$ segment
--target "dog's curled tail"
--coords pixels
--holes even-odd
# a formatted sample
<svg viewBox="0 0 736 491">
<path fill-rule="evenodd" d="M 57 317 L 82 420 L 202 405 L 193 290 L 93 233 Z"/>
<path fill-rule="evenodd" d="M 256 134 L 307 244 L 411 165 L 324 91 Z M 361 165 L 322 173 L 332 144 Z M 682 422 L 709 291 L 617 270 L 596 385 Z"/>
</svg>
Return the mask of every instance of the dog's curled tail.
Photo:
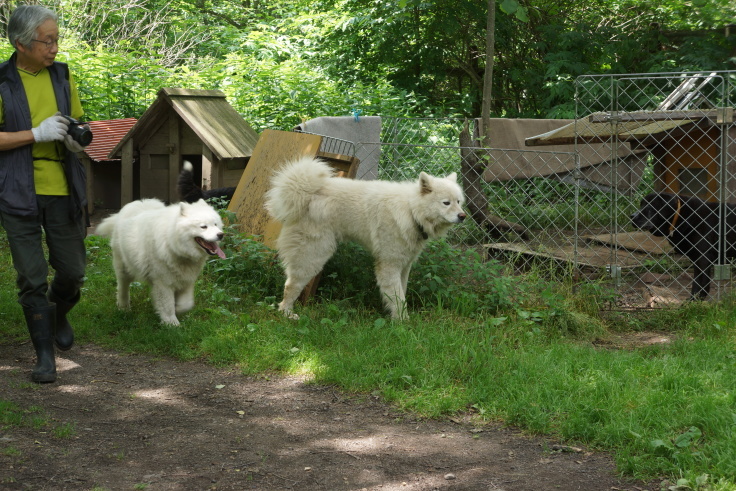
<svg viewBox="0 0 736 491">
<path fill-rule="evenodd" d="M 271 183 L 272 187 L 266 194 L 265 206 L 274 218 L 284 223 L 299 221 L 308 211 L 310 202 L 323 186 L 325 180 L 331 178 L 335 172 L 326 162 L 310 157 L 305 157 L 286 164 L 272 177 Z"/>
<path fill-rule="evenodd" d="M 115 227 L 115 223 L 117 218 L 116 214 L 108 217 L 101 221 L 94 230 L 94 234 L 103 237 L 111 238 Z"/>
<path fill-rule="evenodd" d="M 180 201 L 184 202 L 193 203 L 197 201 L 203 197 L 202 190 L 194 183 L 193 168 L 192 162 L 184 161 L 183 165 L 177 180 L 177 190 Z"/>
</svg>

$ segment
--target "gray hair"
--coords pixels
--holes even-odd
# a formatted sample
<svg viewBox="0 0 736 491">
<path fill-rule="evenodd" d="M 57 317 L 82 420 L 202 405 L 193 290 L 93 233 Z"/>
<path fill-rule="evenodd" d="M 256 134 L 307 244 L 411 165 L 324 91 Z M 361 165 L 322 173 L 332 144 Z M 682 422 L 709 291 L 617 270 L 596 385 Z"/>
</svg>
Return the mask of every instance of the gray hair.
<svg viewBox="0 0 736 491">
<path fill-rule="evenodd" d="M 8 38 L 12 46 L 17 49 L 16 43 L 18 42 L 25 47 L 30 48 L 33 39 L 36 35 L 36 31 L 40 25 L 49 20 L 58 21 L 58 16 L 54 11 L 39 5 L 20 5 L 12 13 L 9 20 L 7 30 Z"/>
</svg>

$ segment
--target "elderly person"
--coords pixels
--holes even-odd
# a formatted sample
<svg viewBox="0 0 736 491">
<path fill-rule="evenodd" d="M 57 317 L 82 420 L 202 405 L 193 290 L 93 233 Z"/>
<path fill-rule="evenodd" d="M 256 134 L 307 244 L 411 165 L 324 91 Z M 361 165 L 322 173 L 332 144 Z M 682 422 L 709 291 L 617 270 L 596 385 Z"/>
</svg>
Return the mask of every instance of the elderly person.
<svg viewBox="0 0 736 491">
<path fill-rule="evenodd" d="M 55 382 L 56 374 L 54 344 L 61 350 L 71 349 L 74 339 L 73 330 L 65 316 L 79 300 L 86 267 L 86 213 L 85 171 L 75 153 L 84 149 L 67 134 L 69 122 L 61 114 L 77 119 L 84 115 L 75 84 L 66 64 L 55 61 L 59 46 L 58 16 L 52 11 L 39 5 L 23 5 L 14 10 L 9 20 L 7 30 L 9 41 L 16 51 L 0 66 L 0 222 L 6 231 L 17 276 L 18 300 L 23 309 L 37 360 L 31 376 L 34 382 Z M 50 286 L 47 279 L 49 262 L 55 271 Z M 48 249 L 48 263 L 43 248 L 44 236 Z"/>
</svg>

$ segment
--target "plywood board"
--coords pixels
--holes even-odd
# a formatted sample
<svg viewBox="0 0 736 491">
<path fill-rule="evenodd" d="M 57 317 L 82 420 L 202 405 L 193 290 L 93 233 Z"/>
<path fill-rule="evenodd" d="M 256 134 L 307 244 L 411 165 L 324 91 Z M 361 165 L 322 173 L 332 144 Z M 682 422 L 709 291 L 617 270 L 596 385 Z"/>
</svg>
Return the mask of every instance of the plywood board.
<svg viewBox="0 0 736 491">
<path fill-rule="evenodd" d="M 576 262 L 578 266 L 598 268 L 603 268 L 611 263 L 611 249 L 603 246 L 589 246 L 576 249 L 572 246 L 566 246 L 550 247 L 543 250 L 535 250 L 523 243 L 492 243 L 483 246 L 492 251 L 520 254 L 527 256 L 551 259 L 571 263 Z M 647 255 L 622 250 L 616 254 L 616 264 L 625 269 L 641 266 Z"/>
<path fill-rule="evenodd" d="M 636 231 L 634 232 L 622 232 L 615 234 L 608 234 L 585 236 L 582 237 L 584 240 L 614 246 L 632 251 L 642 252 L 652 254 L 672 254 L 673 248 L 666 237 L 658 237 L 644 231 Z"/>
<path fill-rule="evenodd" d="M 266 129 L 262 132 L 241 178 L 228 208 L 235 215 L 243 233 L 262 236 L 264 244 L 274 247 L 281 228 L 280 223 L 272 219 L 264 207 L 265 193 L 269 188 L 272 175 L 286 163 L 304 156 L 316 157 L 322 138 L 318 135 Z"/>
</svg>

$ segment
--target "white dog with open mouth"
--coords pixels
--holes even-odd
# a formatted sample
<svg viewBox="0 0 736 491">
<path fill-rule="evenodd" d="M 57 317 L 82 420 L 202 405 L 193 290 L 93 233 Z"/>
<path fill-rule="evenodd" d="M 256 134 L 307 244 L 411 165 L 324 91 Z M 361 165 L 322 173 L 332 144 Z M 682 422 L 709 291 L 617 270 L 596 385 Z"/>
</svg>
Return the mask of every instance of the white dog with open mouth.
<svg viewBox="0 0 736 491">
<path fill-rule="evenodd" d="M 464 196 L 455 173 L 443 178 L 421 173 L 416 181 L 399 182 L 356 180 L 336 177 L 331 167 L 323 161 L 311 158 L 303 158 L 287 164 L 272 178 L 272 187 L 266 194 L 266 208 L 283 226 L 276 244 L 287 276 L 284 291 L 284 297 L 278 308 L 288 316 L 296 318 L 292 311 L 294 303 L 307 283 L 322 270 L 323 266 L 336 250 L 339 241 L 353 240 L 361 244 L 374 256 L 376 278 L 385 304 L 393 318 L 404 319 L 408 317 L 405 303 L 407 283 L 411 267 L 429 239 L 442 236 L 452 225 L 463 221 L 467 215 L 463 212 Z"/>
<path fill-rule="evenodd" d="M 177 316 L 190 310 L 194 305 L 194 285 L 208 257 L 213 256 L 226 257 L 218 243 L 223 237 L 223 224 L 219 213 L 202 199 L 190 205 L 183 202 L 167 206 L 157 199 L 146 199 L 128 203 L 118 213 L 104 219 L 95 230 L 96 235 L 110 238 L 117 283 L 117 306 L 122 309 L 130 309 L 129 286 L 135 279 L 150 283 L 152 302 L 163 324 L 180 325 Z"/>
</svg>

